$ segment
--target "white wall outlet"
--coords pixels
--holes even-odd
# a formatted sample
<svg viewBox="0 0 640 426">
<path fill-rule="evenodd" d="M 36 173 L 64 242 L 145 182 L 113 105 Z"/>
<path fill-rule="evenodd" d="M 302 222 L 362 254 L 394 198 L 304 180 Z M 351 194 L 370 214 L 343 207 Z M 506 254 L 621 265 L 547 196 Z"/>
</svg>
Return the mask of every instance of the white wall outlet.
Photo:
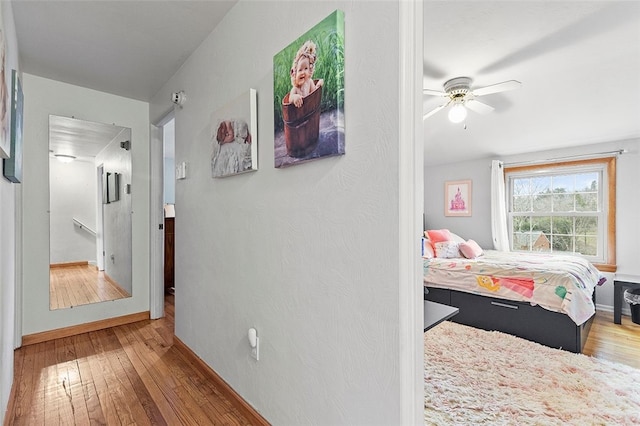
<svg viewBox="0 0 640 426">
<path fill-rule="evenodd" d="M 257 362 L 259 359 L 259 339 L 260 338 L 256 337 L 256 343 L 255 347 L 252 347 L 251 351 L 251 355 Z"/>
<path fill-rule="evenodd" d="M 254 328 L 250 328 L 248 331 L 248 338 L 251 348 L 251 355 L 254 359 L 259 360 L 259 339 L 257 335 L 257 330 Z"/>
</svg>

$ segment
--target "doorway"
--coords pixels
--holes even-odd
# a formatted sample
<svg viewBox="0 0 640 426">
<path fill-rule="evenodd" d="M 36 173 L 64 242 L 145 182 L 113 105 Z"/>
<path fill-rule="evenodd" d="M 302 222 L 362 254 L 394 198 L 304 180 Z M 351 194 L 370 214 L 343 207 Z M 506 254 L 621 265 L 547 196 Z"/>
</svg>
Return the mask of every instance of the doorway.
<svg viewBox="0 0 640 426">
<path fill-rule="evenodd" d="M 155 319 L 164 317 L 165 280 L 173 284 L 167 287 L 174 287 L 173 276 L 173 267 L 165 262 L 165 256 L 169 254 L 165 247 L 167 243 L 171 245 L 172 241 L 167 242 L 166 221 L 167 216 L 175 218 L 175 119 L 173 110 L 155 125 L 150 125 L 150 131 L 151 145 L 150 149 L 151 163 L 151 207 L 150 211 L 151 241 L 151 277 L 150 300 L 150 318 Z M 165 277 L 165 270 L 166 266 L 170 266 L 166 272 L 169 276 Z"/>
<path fill-rule="evenodd" d="M 174 253 L 175 189 L 175 119 L 173 116 L 167 123 L 162 126 L 163 136 L 163 199 L 164 221 L 164 253 L 163 257 L 164 267 L 164 288 L 165 294 L 174 294 L 175 289 L 174 270 Z"/>
</svg>

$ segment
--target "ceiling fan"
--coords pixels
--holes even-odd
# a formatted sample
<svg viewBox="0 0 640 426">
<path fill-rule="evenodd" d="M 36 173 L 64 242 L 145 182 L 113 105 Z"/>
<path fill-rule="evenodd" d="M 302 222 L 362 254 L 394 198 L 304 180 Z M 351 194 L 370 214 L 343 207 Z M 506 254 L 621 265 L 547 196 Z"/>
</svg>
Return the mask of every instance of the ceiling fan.
<svg viewBox="0 0 640 426">
<path fill-rule="evenodd" d="M 495 110 L 491 106 L 477 100 L 476 98 L 481 96 L 516 89 L 520 87 L 521 83 L 515 80 L 510 80 L 487 86 L 478 88 L 471 90 L 472 79 L 468 77 L 457 77 L 444 82 L 444 91 L 428 89 L 423 89 L 423 94 L 433 96 L 439 96 L 447 98 L 445 102 L 430 111 L 423 116 L 423 119 L 428 118 L 447 106 L 451 106 L 448 116 L 450 121 L 456 123 L 460 123 L 466 118 L 467 112 L 467 108 L 473 111 L 481 114 L 485 114 Z"/>
</svg>

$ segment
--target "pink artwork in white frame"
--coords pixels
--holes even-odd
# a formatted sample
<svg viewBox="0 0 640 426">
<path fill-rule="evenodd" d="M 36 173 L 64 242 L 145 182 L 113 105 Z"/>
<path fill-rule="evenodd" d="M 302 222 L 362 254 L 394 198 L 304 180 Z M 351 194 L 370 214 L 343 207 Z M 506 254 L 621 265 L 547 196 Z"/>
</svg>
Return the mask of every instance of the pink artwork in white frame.
<svg viewBox="0 0 640 426">
<path fill-rule="evenodd" d="M 458 181 L 449 181 L 445 182 L 445 216 L 471 216 L 471 198 L 472 180 L 460 180 Z"/>
</svg>

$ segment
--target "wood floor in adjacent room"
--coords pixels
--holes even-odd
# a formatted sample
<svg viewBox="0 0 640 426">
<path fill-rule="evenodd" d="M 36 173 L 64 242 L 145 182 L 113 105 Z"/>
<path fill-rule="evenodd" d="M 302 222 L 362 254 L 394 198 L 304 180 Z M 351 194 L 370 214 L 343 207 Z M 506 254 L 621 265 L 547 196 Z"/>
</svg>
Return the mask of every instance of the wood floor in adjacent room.
<svg viewBox="0 0 640 426">
<path fill-rule="evenodd" d="M 633 323 L 630 317 L 622 315 L 622 324 L 614 324 L 613 319 L 613 313 L 597 311 L 596 316 L 584 348 L 583 353 L 594 357 L 624 364 L 640 369 L 640 325 Z"/>
<path fill-rule="evenodd" d="M 15 351 L 15 380 L 17 384 L 12 417 L 5 420 L 10 425 L 245 425 L 249 424 L 246 418 L 227 400 L 207 377 L 201 366 L 193 365 L 178 348 L 173 346 L 174 296 L 168 295 L 165 303 L 166 317 L 159 320 L 150 320 L 27 346 Z"/>
</svg>

